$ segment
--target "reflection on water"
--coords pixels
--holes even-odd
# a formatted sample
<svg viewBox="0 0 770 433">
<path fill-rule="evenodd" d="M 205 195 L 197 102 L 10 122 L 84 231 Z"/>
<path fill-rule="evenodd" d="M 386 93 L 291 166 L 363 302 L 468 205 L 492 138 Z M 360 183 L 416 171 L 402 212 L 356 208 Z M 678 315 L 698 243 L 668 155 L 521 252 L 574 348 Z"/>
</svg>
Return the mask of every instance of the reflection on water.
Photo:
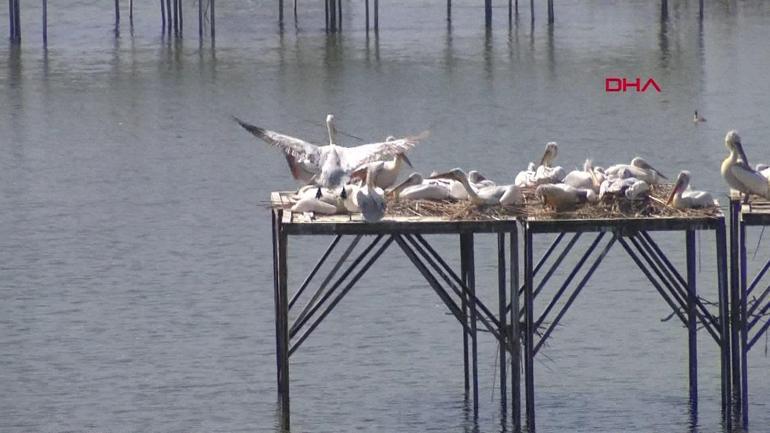
<svg viewBox="0 0 770 433">
<path fill-rule="evenodd" d="M 453 1 L 452 20 L 447 22 L 444 1 L 381 3 L 381 32 L 365 31 L 363 4 L 345 1 L 343 32 L 325 33 L 322 2 L 300 3 L 299 15 L 278 28 L 274 7 L 263 2 L 219 3 L 217 40 L 197 41 L 195 7 L 187 7 L 185 39 L 162 34 L 155 4 L 137 2 L 133 27 L 113 28 L 111 2 L 75 1 L 65 7 L 51 5 L 47 49 L 38 39 L 40 4 L 25 4 L 22 16 L 25 39 L 21 47 L 0 43 L 0 81 L 5 103 L 0 105 L 0 265 L 0 431 L 277 431 L 269 215 L 265 206 L 269 191 L 294 187 L 279 155 L 232 124 L 230 114 L 310 140 L 324 141 L 323 117 L 333 111 L 344 131 L 367 140 L 431 129 L 431 137 L 410 155 L 421 172 L 458 166 L 481 169 L 490 178 L 509 181 L 553 139 L 561 144 L 558 163 L 571 170 L 589 156 L 600 166 L 642 155 L 667 174 L 689 168 L 696 186 L 726 197 L 717 168 L 725 152 L 722 142 L 726 130 L 739 128 L 753 160 L 769 162 L 767 104 L 770 86 L 766 78 L 768 2 L 709 2 L 700 20 L 701 0 L 674 2 L 664 17 L 658 2 L 557 1 L 557 23 L 548 27 L 538 8 L 536 21 L 527 20 L 526 2 L 508 18 L 506 4 L 494 9 L 494 27 L 486 32 L 479 1 Z M 395 250 L 386 254 L 291 360 L 294 431 L 510 431 L 511 418 L 502 415 L 492 380 L 497 349 L 490 339 L 480 338 L 481 413 L 476 419 L 463 392 L 461 333 L 409 264 Z M 671 312 L 623 255 L 609 255 L 554 334 L 536 367 L 538 423 L 542 431 L 720 431 L 718 351 L 707 337 L 699 343 L 700 393 L 697 410 L 687 401 L 686 336 L 673 322 L 659 322 Z M 299 237 L 290 241 L 290 286 L 297 287 L 327 242 Z M 770 424 L 762 399 L 770 390 L 762 374 L 770 365 L 759 351 L 751 355 L 752 427 Z M 494 239 L 478 236 L 478 290 L 485 299 L 494 300 Z M 663 92 L 605 94 L 605 77 L 654 77 Z M 712 242 L 704 234 L 701 295 L 714 299 Z M 457 240 L 438 236 L 435 243 L 457 263 Z M 679 237 L 658 239 L 680 265 Z M 696 107 L 710 121 L 694 126 L 690 119 Z"/>
</svg>

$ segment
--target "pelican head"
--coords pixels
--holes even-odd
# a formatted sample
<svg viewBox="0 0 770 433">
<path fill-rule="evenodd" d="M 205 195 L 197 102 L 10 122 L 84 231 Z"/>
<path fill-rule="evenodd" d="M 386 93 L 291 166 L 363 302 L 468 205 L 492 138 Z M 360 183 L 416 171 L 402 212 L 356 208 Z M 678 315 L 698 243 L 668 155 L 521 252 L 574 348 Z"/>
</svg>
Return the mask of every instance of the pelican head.
<svg viewBox="0 0 770 433">
<path fill-rule="evenodd" d="M 732 152 L 737 154 L 738 158 L 742 160 L 748 166 L 748 161 L 744 150 L 742 146 L 741 138 L 736 130 L 731 130 L 726 134 L 725 141 L 725 147 Z"/>
<path fill-rule="evenodd" d="M 554 161 L 558 153 L 558 144 L 555 142 L 550 142 L 546 144 L 545 152 L 542 157 L 539 165 L 543 166 L 550 167 L 552 162 Z"/>
<path fill-rule="evenodd" d="M 334 125 L 334 115 L 332 114 L 327 114 L 326 120 L 327 128 L 329 136 L 329 144 L 335 144 L 337 131 L 336 132 L 336 127 Z"/>
<path fill-rule="evenodd" d="M 686 190 L 689 185 L 690 179 L 690 172 L 686 170 L 680 172 L 677 178 L 675 185 L 666 202 L 669 206 L 677 194 L 680 194 Z"/>
<path fill-rule="evenodd" d="M 391 142 L 396 140 L 396 138 L 394 136 L 390 135 L 385 138 L 385 142 Z"/>
<path fill-rule="evenodd" d="M 653 167 L 642 158 L 640 157 L 636 157 L 632 159 L 631 164 L 632 166 L 648 171 L 656 173 L 659 176 L 664 179 L 669 179 L 659 171 Z"/>
<path fill-rule="evenodd" d="M 420 173 L 414 172 L 407 177 L 404 181 L 390 190 L 390 195 L 391 193 L 396 201 L 397 201 L 401 192 L 408 187 L 422 184 L 423 178 Z"/>
<path fill-rule="evenodd" d="M 455 168 L 447 172 L 435 174 L 429 177 L 432 179 L 450 179 L 458 181 L 463 183 L 467 183 L 467 177 L 465 173 L 461 168 Z"/>
<path fill-rule="evenodd" d="M 476 184 L 488 179 L 476 170 L 472 170 L 468 172 L 468 180 L 472 183 Z"/>
<path fill-rule="evenodd" d="M 409 159 L 406 155 L 406 154 L 402 152 L 396 155 L 396 159 L 398 159 L 402 161 L 408 165 L 409 167 L 413 168 L 413 165 Z"/>
</svg>

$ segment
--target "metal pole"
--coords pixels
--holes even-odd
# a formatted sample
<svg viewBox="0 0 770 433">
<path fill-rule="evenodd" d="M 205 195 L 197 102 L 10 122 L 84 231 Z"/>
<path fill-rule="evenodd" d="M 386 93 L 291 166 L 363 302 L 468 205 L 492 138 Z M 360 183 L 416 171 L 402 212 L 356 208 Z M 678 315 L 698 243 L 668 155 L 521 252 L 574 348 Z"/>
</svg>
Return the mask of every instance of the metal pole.
<svg viewBox="0 0 770 433">
<path fill-rule="evenodd" d="M 447 0 L 447 21 L 450 21 L 451 23 L 452 4 L 452 0 Z"/>
<path fill-rule="evenodd" d="M 379 0 L 374 0 L 374 24 L 375 32 L 378 32 L 379 28 Z"/>
<path fill-rule="evenodd" d="M 183 10 L 183 0 L 177 0 L 178 4 L 179 27 L 179 33 L 181 37 L 183 34 L 183 15 L 184 17 Z"/>
<path fill-rule="evenodd" d="M 215 36 L 215 0 L 210 0 L 211 10 L 211 37 L 212 41 L 214 40 Z"/>
<path fill-rule="evenodd" d="M 499 346 L 500 368 L 500 381 L 501 403 L 503 414 L 506 410 L 507 403 L 506 352 L 506 308 L 507 304 L 506 297 L 506 271 L 505 248 L 505 233 L 501 231 L 498 235 L 498 283 L 499 305 L 499 327 L 500 341 Z"/>
<path fill-rule="evenodd" d="M 14 25 L 15 30 L 16 34 L 16 40 L 17 42 L 21 42 L 21 34 L 20 11 L 20 2 L 19 0 L 15 0 L 14 15 L 15 22 Z"/>
<path fill-rule="evenodd" d="M 280 303 L 279 274 L 278 237 L 277 239 L 278 226 L 282 216 L 282 210 L 271 211 L 272 223 L 272 238 L 273 260 L 274 303 L 275 316 L 276 346 L 276 363 L 277 393 L 280 398 L 282 387 L 281 375 L 282 371 L 281 364 L 281 344 L 282 340 L 281 336 Z"/>
<path fill-rule="evenodd" d="M 370 19 L 369 4 L 369 0 L 365 0 L 365 27 L 367 32 L 369 31 L 370 27 Z M 447 0 L 450 1 L 452 0 Z"/>
<path fill-rule="evenodd" d="M 477 332 L 477 308 L 475 302 L 471 302 L 470 305 L 471 353 L 472 367 L 471 365 L 472 377 L 473 401 L 474 417 L 478 416 L 478 402 L 479 398 L 478 385 L 478 361 Z M 465 241 L 464 249 L 466 254 L 467 261 L 466 266 L 466 279 L 465 284 L 470 290 L 471 296 L 475 298 L 476 294 L 475 289 L 475 269 L 474 246 L 474 238 L 472 232 L 463 234 Z"/>
<path fill-rule="evenodd" d="M 129 15 L 130 23 L 132 26 L 133 22 L 133 0 L 129 0 Z"/>
<path fill-rule="evenodd" d="M 727 265 L 726 231 L 724 219 L 719 221 L 715 232 L 719 298 L 719 308 L 721 343 L 720 351 L 721 353 L 721 378 L 722 400 L 722 412 L 723 418 L 727 423 L 727 430 L 730 431 L 732 427 L 731 406 L 730 355 L 730 337 L 728 296 Z"/>
<path fill-rule="evenodd" d="M 553 25 L 554 21 L 554 9 L 553 0 L 548 0 L 547 4 L 548 10 L 548 23 Z"/>
<path fill-rule="evenodd" d="M 518 227 L 510 232 L 510 262 L 511 274 L 510 285 L 511 309 L 511 322 L 510 333 L 511 349 L 511 383 L 512 389 L 511 394 L 513 429 L 517 432 L 521 430 L 521 406 L 520 401 L 521 395 L 520 390 L 521 386 L 520 369 L 521 362 L 520 357 L 520 337 L 519 296 L 518 286 L 519 288 Z"/>
<path fill-rule="evenodd" d="M 119 0 L 115 0 L 115 25 L 118 26 L 120 21 L 120 15 L 119 4 Z"/>
<path fill-rule="evenodd" d="M 166 22 L 165 0 L 160 0 L 161 11 L 162 31 L 165 32 Z"/>
<path fill-rule="evenodd" d="M 173 16 L 172 5 L 171 0 L 164 0 L 166 1 L 167 21 L 167 32 L 169 36 L 172 32 L 173 23 L 173 19 L 172 16 Z"/>
<path fill-rule="evenodd" d="M 740 346 L 741 362 L 740 366 L 741 374 L 741 400 L 742 406 L 741 411 L 742 427 L 748 428 L 748 383 L 747 356 L 749 349 L 747 338 L 748 336 L 747 297 L 746 289 L 747 273 L 746 232 L 746 227 L 741 218 L 738 219 L 739 241 L 739 260 L 740 268 L 739 279 L 740 301 L 740 313 L 739 317 L 740 327 Z"/>
<path fill-rule="evenodd" d="M 485 0 L 485 25 L 486 27 L 490 27 L 492 23 L 492 9 L 491 0 Z"/>
<path fill-rule="evenodd" d="M 697 418 L 697 398 L 698 394 L 697 365 L 697 325 L 696 306 L 695 301 L 697 296 L 696 279 L 696 265 L 695 234 L 694 230 L 686 230 L 686 237 L 687 284 L 687 302 L 688 336 L 689 370 L 689 392 L 690 404 L 693 411 L 692 416 Z"/>
<path fill-rule="evenodd" d="M 177 35 L 179 34 L 179 11 L 178 6 L 179 0 L 173 0 L 173 12 L 174 30 L 174 34 Z"/>
<path fill-rule="evenodd" d="M 283 22 L 283 15 L 284 7 L 283 0 L 278 0 L 279 16 L 279 24 L 282 24 Z"/>
<path fill-rule="evenodd" d="M 198 0 L 198 13 L 199 35 L 199 40 L 202 41 L 203 39 L 203 4 L 202 6 L 203 0 Z"/>
<path fill-rule="evenodd" d="M 740 316 L 739 259 L 738 232 L 740 205 L 740 200 L 731 200 L 730 207 L 730 292 L 731 343 L 731 354 L 732 380 L 734 400 L 733 402 L 737 411 L 741 411 L 741 380 L 740 331 L 741 327 Z"/>
<path fill-rule="evenodd" d="M 534 341 L 533 314 L 533 235 L 528 224 L 526 224 L 524 230 L 524 245 L 525 249 L 524 262 L 524 280 L 525 289 L 524 293 L 525 333 L 524 355 L 525 373 L 526 414 L 527 424 L 527 429 L 530 433 L 535 431 L 535 412 L 534 389 Z"/>
<path fill-rule="evenodd" d="M 290 405 L 289 386 L 290 382 L 289 369 L 289 345 L 288 320 L 288 300 L 287 271 L 287 246 L 288 237 L 279 223 L 278 230 L 278 239 L 279 295 L 280 303 L 279 307 L 280 313 L 281 342 L 280 353 L 280 357 L 282 370 L 281 379 L 281 402 L 282 428 L 287 431 L 290 430 Z"/>
<path fill-rule="evenodd" d="M 342 29 L 342 0 L 338 0 L 337 4 L 338 16 L 338 26 L 341 31 Z"/>
<path fill-rule="evenodd" d="M 466 399 L 467 399 L 470 388 L 470 377 L 469 373 L 470 369 L 469 356 L 469 336 L 467 331 L 463 328 L 463 355 L 464 377 L 464 387 Z M 467 286 L 468 276 L 468 264 L 467 241 L 467 235 L 461 233 L 460 238 L 461 243 L 460 247 L 461 259 L 461 278 L 463 283 Z M 464 292 L 461 295 L 461 306 L 462 312 L 466 325 L 468 324 L 468 304 L 467 297 Z"/>
<path fill-rule="evenodd" d="M 15 41 L 15 20 L 14 1 L 16 0 L 9 0 L 9 37 L 11 41 Z"/>
<path fill-rule="evenodd" d="M 43 0 L 43 39 L 44 45 L 47 45 L 47 39 L 48 41 L 47 32 L 47 0 Z"/>
<path fill-rule="evenodd" d="M 534 23 L 535 19 L 535 13 L 534 4 L 534 0 L 530 0 L 530 6 L 531 18 L 531 22 Z"/>
</svg>

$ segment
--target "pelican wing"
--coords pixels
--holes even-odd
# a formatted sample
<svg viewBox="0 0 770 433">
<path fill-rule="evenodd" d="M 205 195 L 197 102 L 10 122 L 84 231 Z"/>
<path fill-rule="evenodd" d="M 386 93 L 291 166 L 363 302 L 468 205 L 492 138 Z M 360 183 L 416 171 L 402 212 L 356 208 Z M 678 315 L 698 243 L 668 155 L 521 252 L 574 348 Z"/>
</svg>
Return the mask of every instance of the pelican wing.
<svg viewBox="0 0 770 433">
<path fill-rule="evenodd" d="M 346 170 L 356 170 L 365 164 L 377 161 L 406 152 L 414 147 L 424 136 L 424 133 L 420 136 L 403 138 L 384 142 L 367 144 L 348 148 L 338 148 L 338 151 L 342 154 L 341 163 Z"/>
<path fill-rule="evenodd" d="M 770 180 L 758 172 L 744 165 L 734 165 L 729 168 L 731 173 L 746 189 L 741 192 L 748 192 L 762 196 L 767 198 L 770 194 Z"/>
<path fill-rule="evenodd" d="M 298 162 L 306 164 L 315 165 L 319 165 L 319 146 L 302 140 L 297 138 L 259 127 L 248 123 L 236 117 L 232 117 L 238 124 L 253 135 L 278 148 Z"/>
</svg>

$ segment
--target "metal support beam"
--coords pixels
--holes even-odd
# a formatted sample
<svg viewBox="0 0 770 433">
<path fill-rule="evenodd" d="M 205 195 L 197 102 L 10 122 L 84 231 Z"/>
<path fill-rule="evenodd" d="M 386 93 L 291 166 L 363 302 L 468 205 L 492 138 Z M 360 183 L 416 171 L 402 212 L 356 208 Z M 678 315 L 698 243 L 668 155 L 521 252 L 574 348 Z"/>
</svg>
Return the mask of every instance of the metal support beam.
<svg viewBox="0 0 770 433">
<path fill-rule="evenodd" d="M 342 237 L 342 235 L 336 235 L 319 260 L 309 274 L 305 279 L 300 287 L 293 295 L 289 303 L 289 309 L 291 309 L 297 300 L 312 280 Z"/>
<path fill-rule="evenodd" d="M 477 332 L 477 313 L 476 302 L 471 302 L 469 306 L 470 312 L 469 316 L 470 322 L 471 360 L 473 407 L 474 411 L 474 417 L 478 416 L 479 399 L 478 382 L 478 361 Z M 469 296 L 475 299 L 475 269 L 474 246 L 474 238 L 472 233 L 463 233 L 461 236 L 461 261 L 464 261 L 466 268 L 464 284 L 469 288 Z"/>
<path fill-rule="evenodd" d="M 534 343 L 533 312 L 534 301 L 533 290 L 533 234 L 528 223 L 524 228 L 524 284 L 525 288 L 524 295 L 525 336 L 524 341 L 524 361 L 526 416 L 527 430 L 531 433 L 535 433 L 535 407 L 534 384 Z"/>
<path fill-rule="evenodd" d="M 521 337 L 519 306 L 519 261 L 518 238 L 518 228 L 514 228 L 510 233 L 510 267 L 511 271 L 510 286 L 511 307 L 510 309 L 511 319 L 510 334 L 509 339 L 511 347 L 511 390 L 513 430 L 517 432 L 521 431 L 521 375 L 520 370 L 521 366 L 520 335 Z"/>
<path fill-rule="evenodd" d="M 697 326 L 696 303 L 697 296 L 696 277 L 696 266 L 695 233 L 693 230 L 686 230 L 686 237 L 687 289 L 688 346 L 689 364 L 689 395 L 692 412 L 692 416 L 697 418 L 697 399 L 698 395 L 697 364 Z"/>
<path fill-rule="evenodd" d="M 730 353 L 731 347 L 730 343 L 729 316 L 729 302 L 727 268 L 726 228 L 724 220 L 720 220 L 715 232 L 716 242 L 716 248 L 719 308 L 721 342 L 720 346 L 721 362 L 722 415 L 723 419 L 726 423 L 728 432 L 732 429 L 731 402 L 732 396 L 730 374 Z"/>
<path fill-rule="evenodd" d="M 290 382 L 289 369 L 289 344 L 288 321 L 288 311 L 287 260 L 288 236 L 279 224 L 278 229 L 278 270 L 279 326 L 280 330 L 279 337 L 280 341 L 279 352 L 280 374 L 281 422 L 283 429 L 288 431 L 290 428 L 290 405 L 289 386 Z M 279 213 L 279 222 L 281 218 Z"/>
<path fill-rule="evenodd" d="M 741 381 L 741 417 L 743 428 L 748 428 L 748 371 L 747 360 L 749 348 L 748 343 L 748 333 L 749 329 L 748 325 L 747 308 L 747 265 L 746 242 L 746 227 L 739 218 L 738 228 L 739 236 L 739 259 L 740 269 L 738 285 L 740 293 L 739 318 L 740 326 L 740 359 Z"/>
<path fill-rule="evenodd" d="M 506 269 L 505 244 L 505 233 L 503 232 L 497 234 L 498 258 L 498 288 L 499 330 L 500 338 L 499 351 L 501 407 L 504 414 L 507 406 L 507 386 L 506 369 L 507 365 L 506 360 L 506 346 L 505 342 L 506 330 L 506 307 L 507 303 L 506 298 Z"/>
</svg>

